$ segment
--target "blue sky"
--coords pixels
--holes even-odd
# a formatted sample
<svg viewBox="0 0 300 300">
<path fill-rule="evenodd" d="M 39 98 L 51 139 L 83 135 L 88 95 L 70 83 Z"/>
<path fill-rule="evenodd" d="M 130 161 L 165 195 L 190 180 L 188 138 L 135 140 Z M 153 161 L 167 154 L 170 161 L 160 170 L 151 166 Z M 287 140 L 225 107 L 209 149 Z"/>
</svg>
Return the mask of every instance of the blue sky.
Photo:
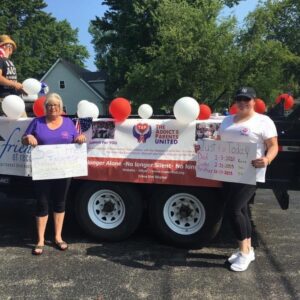
<svg viewBox="0 0 300 300">
<path fill-rule="evenodd" d="M 88 32 L 89 22 L 97 16 L 102 17 L 106 9 L 106 7 L 102 5 L 102 0 L 88 0 L 84 1 L 64 0 L 44 0 L 48 6 L 45 11 L 52 14 L 52 16 L 59 20 L 63 20 L 65 19 L 70 23 L 72 28 L 78 28 L 79 30 L 78 36 L 80 43 L 86 47 L 90 54 L 90 58 L 85 62 L 87 69 L 93 71 L 97 70 L 94 64 L 94 57 L 95 53 L 91 42 L 92 38 Z M 239 6 L 229 9 L 224 9 L 224 15 L 232 14 L 236 15 L 240 23 L 241 23 L 243 19 L 250 11 L 254 10 L 259 1 L 260 0 L 242 0 Z"/>
</svg>

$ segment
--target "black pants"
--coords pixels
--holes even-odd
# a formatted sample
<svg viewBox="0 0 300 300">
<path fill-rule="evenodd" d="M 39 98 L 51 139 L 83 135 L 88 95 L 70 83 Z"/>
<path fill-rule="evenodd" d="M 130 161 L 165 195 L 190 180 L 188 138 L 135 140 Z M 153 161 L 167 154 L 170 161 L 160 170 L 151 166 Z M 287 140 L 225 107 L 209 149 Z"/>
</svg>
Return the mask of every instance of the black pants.
<svg viewBox="0 0 300 300">
<path fill-rule="evenodd" d="M 63 179 L 40 180 L 34 181 L 34 187 L 37 199 L 36 212 L 36 216 L 39 217 L 47 216 L 49 212 L 49 203 L 52 202 L 53 206 L 53 211 L 57 213 L 61 213 L 65 211 L 65 207 L 67 194 L 70 184 L 71 178 L 65 178 Z"/>
<path fill-rule="evenodd" d="M 237 239 L 241 241 L 245 239 L 251 238 L 252 230 L 251 224 L 250 213 L 248 204 L 254 195 L 256 190 L 256 185 L 252 185 L 237 183 L 232 183 L 225 182 L 223 185 L 224 195 L 226 199 L 227 210 L 232 224 L 233 229 Z"/>
</svg>

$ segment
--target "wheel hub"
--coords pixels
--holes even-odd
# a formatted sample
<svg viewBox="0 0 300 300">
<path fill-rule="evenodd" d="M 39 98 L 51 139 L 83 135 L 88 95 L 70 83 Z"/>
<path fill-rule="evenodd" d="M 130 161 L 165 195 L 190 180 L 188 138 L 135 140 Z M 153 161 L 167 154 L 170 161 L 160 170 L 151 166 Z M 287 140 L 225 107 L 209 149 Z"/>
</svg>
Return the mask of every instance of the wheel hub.
<svg viewBox="0 0 300 300">
<path fill-rule="evenodd" d="M 181 218 L 189 218 L 187 217 L 191 216 L 192 210 L 188 205 L 183 204 L 180 208 L 179 210 L 179 214 Z"/>
<path fill-rule="evenodd" d="M 114 203 L 113 203 L 110 201 L 106 202 L 105 201 L 102 211 L 104 213 L 110 213 L 114 211 L 115 207 Z"/>
</svg>

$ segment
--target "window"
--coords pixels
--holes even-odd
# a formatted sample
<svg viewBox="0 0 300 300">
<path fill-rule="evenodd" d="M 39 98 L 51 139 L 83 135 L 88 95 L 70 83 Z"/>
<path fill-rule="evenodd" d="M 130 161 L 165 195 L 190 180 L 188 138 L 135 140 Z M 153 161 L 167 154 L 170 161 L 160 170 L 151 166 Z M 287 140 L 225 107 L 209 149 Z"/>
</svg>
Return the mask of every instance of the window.
<svg viewBox="0 0 300 300">
<path fill-rule="evenodd" d="M 65 87 L 65 81 L 60 81 L 59 84 L 60 89 L 64 89 Z"/>
</svg>

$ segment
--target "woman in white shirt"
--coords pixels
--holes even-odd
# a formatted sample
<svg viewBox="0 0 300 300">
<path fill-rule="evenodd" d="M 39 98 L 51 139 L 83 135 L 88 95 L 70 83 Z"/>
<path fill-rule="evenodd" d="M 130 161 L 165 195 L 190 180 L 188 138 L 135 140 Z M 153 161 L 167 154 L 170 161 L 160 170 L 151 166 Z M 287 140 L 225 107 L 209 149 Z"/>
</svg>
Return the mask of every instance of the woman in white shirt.
<svg viewBox="0 0 300 300">
<path fill-rule="evenodd" d="M 256 182 L 265 182 L 266 168 L 276 156 L 278 152 L 277 132 L 274 122 L 268 116 L 256 113 L 254 109 L 256 94 L 254 89 L 250 87 L 243 87 L 237 91 L 235 98 L 237 109 L 237 113 L 226 117 L 220 126 L 218 138 L 224 141 L 244 142 L 257 143 L 257 148 L 256 159 L 252 160 L 252 164 L 256 169 Z M 248 203 L 255 194 L 256 186 L 240 183 L 224 182 L 224 191 L 227 198 L 227 204 L 234 231 L 238 241 L 239 246 L 239 250 L 231 255 L 228 260 L 231 270 L 236 271 L 245 271 L 249 265 L 255 258 L 254 250 L 251 245 L 251 236 L 252 230 L 250 216 L 248 209 Z"/>
</svg>

